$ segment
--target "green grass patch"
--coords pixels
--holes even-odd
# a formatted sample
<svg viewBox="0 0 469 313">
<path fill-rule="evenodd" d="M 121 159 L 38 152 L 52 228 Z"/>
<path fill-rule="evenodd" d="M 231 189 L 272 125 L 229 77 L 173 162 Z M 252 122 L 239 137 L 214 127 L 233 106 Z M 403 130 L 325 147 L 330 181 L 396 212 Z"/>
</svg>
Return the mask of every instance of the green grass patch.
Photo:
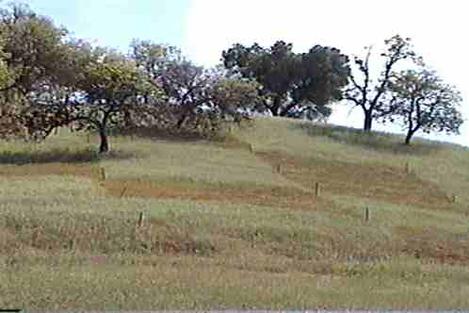
<svg viewBox="0 0 469 313">
<path fill-rule="evenodd" d="M 467 218 L 469 171 L 469 153 L 462 147 L 419 140 L 409 148 L 400 145 L 401 138 L 381 133 L 365 135 L 356 130 L 281 119 L 259 119 L 214 141 L 198 138 L 179 138 L 150 133 L 143 136 L 111 136 L 113 152 L 105 158 L 96 154 L 97 137 L 62 130 L 44 143 L 0 142 L 0 307 L 22 307 L 39 310 L 86 309 L 90 310 L 227 309 L 460 309 L 468 307 L 469 224 Z M 315 196 L 315 182 L 321 182 L 321 193 Z M 370 218 L 365 220 L 365 208 L 369 208 Z"/>
</svg>

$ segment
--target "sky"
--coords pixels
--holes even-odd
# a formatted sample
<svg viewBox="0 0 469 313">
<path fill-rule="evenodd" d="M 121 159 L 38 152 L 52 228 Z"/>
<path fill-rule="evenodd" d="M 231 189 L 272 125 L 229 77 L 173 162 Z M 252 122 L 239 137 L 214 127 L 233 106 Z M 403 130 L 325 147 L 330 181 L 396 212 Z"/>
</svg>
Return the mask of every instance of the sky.
<svg viewBox="0 0 469 313">
<path fill-rule="evenodd" d="M 416 50 L 435 71 L 447 82 L 456 86 L 466 100 L 461 107 L 467 123 L 461 130 L 461 136 L 431 135 L 432 139 L 447 140 L 469 146 L 469 84 L 466 73 L 469 68 L 469 37 L 467 33 L 469 22 L 467 15 L 469 4 L 463 0 L 290 0 L 73 0 L 26 0 L 35 11 L 52 17 L 57 24 L 67 27 L 74 36 L 87 39 L 99 44 L 110 46 L 126 51 L 131 40 L 136 38 L 152 40 L 159 43 L 165 43 L 181 47 L 185 54 L 201 65 L 212 66 L 219 62 L 222 50 L 229 48 L 235 42 L 246 44 L 259 43 L 267 46 L 280 39 L 292 42 L 296 51 L 305 51 L 316 44 L 335 46 L 350 55 L 362 55 L 364 46 L 373 45 L 377 53 L 384 40 L 398 33 L 412 38 Z M 363 118 L 359 108 L 352 110 L 347 104 L 336 104 L 334 108 L 334 114 L 328 122 L 361 128 Z M 401 128 L 377 125 L 376 129 L 401 132 Z M 381 63 L 373 59 L 375 69 L 379 70 Z"/>
<path fill-rule="evenodd" d="M 16 2 L 26 3 L 38 13 L 49 16 L 59 25 L 66 27 L 70 31 L 72 36 L 86 39 L 98 44 L 112 47 L 126 52 L 132 39 L 146 39 L 182 47 L 186 28 L 185 22 L 189 12 L 190 0 L 25 0 Z"/>
</svg>

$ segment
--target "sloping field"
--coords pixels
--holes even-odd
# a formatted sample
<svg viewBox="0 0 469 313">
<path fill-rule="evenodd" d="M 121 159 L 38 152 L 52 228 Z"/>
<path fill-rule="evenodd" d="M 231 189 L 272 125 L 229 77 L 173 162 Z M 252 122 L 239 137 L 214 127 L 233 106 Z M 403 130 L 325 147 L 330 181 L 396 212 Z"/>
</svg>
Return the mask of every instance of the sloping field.
<svg viewBox="0 0 469 313">
<path fill-rule="evenodd" d="M 304 309 L 325 308 L 452 309 L 469 308 L 469 193 L 469 152 L 463 147 L 417 140 L 412 147 L 401 146 L 399 138 L 384 134 L 367 135 L 345 128 L 320 126 L 280 119 L 260 119 L 231 133 L 224 141 L 149 139 L 122 137 L 112 138 L 114 152 L 102 160 L 93 151 L 95 141 L 63 130 L 43 144 L 0 142 L 0 307 L 22 307 L 32 309 L 123 309 Z"/>
</svg>

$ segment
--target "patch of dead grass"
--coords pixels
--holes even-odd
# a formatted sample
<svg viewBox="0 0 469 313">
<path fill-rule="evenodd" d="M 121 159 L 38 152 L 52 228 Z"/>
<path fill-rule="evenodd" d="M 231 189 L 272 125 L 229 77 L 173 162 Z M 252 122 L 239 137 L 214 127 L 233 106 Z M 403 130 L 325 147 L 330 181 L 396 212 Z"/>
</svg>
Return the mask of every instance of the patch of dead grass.
<svg viewBox="0 0 469 313">
<path fill-rule="evenodd" d="M 150 181 L 140 180 L 116 180 L 103 181 L 103 186 L 108 192 L 108 194 L 117 197 L 139 197 L 163 199 L 180 199 L 196 201 L 211 201 L 229 203 L 233 204 L 240 203 L 263 206 L 280 207 L 295 209 L 312 210 L 325 207 L 331 203 L 324 199 L 318 199 L 310 192 L 293 188 L 246 186 L 236 186 L 222 185 L 218 186 L 202 185 L 179 185 L 175 184 L 161 185 Z"/>
<path fill-rule="evenodd" d="M 50 255 L 62 253 L 88 253 L 100 255 L 111 255 L 123 253 L 138 255 L 210 255 L 216 252 L 215 244 L 208 238 L 201 238 L 197 236 L 196 232 L 190 229 L 185 229 L 162 220 L 150 219 L 145 224 L 140 226 L 133 219 L 116 217 L 100 218 L 95 218 L 89 215 L 78 215 L 63 219 L 59 217 L 45 217 L 31 216 L 26 219 L 20 215 L 8 215 L 0 226 L 0 253 L 9 254 L 32 250 L 41 251 Z"/>
<path fill-rule="evenodd" d="M 396 232 L 402 236 L 402 252 L 418 259 L 428 259 L 445 264 L 469 264 L 469 235 L 462 235 L 450 234 L 442 230 L 435 227 L 428 227 L 424 229 L 418 229 L 400 226 L 402 227 L 397 227 Z"/>
<path fill-rule="evenodd" d="M 317 182 L 322 184 L 324 192 L 341 195 L 351 195 L 355 197 L 367 198 L 397 204 L 413 205 L 419 207 L 440 209 L 450 207 L 447 195 L 436 185 L 424 180 L 413 174 L 408 174 L 404 170 L 380 165 L 350 163 L 320 159 L 303 159 L 275 152 L 257 154 L 274 167 L 280 165 L 282 173 L 288 179 L 306 186 L 312 186 Z"/>
<path fill-rule="evenodd" d="M 99 166 L 91 164 L 52 163 L 46 163 L 44 164 L 37 164 L 15 165 L 10 165 L 0 166 L 0 176 L 42 176 L 53 175 L 76 176 L 82 177 L 95 178 L 99 177 Z"/>
</svg>

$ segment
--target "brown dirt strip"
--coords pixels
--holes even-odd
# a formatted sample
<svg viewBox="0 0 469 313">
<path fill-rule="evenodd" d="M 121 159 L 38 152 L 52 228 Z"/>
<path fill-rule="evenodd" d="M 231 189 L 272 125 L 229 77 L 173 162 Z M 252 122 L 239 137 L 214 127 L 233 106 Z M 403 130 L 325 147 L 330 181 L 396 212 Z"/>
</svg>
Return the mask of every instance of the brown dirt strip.
<svg viewBox="0 0 469 313">
<path fill-rule="evenodd" d="M 116 197 L 138 197 L 164 199 L 186 199 L 196 201 L 211 201 L 229 203 L 238 203 L 306 210 L 314 210 L 320 207 L 325 207 L 329 202 L 324 199 L 315 199 L 312 192 L 291 188 L 248 186 L 243 187 L 226 185 L 216 186 L 203 185 L 203 183 L 197 185 L 178 183 L 159 184 L 155 182 L 137 179 L 108 179 L 99 183 L 106 190 L 107 194 Z M 100 181 L 100 167 L 96 165 L 59 163 L 49 163 L 47 164 L 39 164 L 17 165 L 0 166 L 0 176 L 13 177 L 60 175 L 85 177 Z"/>
<path fill-rule="evenodd" d="M 410 205 L 427 208 L 440 209 L 448 208 L 450 204 L 446 194 L 435 185 L 412 174 L 407 174 L 404 170 L 380 165 L 357 164 L 319 159 L 303 159 L 275 152 L 257 154 L 260 158 L 272 165 L 274 171 L 280 163 L 280 174 L 300 186 L 304 186 L 303 190 L 293 187 L 289 188 L 248 186 L 244 187 L 226 185 L 212 187 L 208 185 L 167 184 L 163 185 L 138 179 L 130 180 L 107 180 L 101 183 L 111 196 L 190 199 L 196 201 L 212 201 L 294 208 L 311 210 L 320 207 L 327 207 L 328 202 L 323 197 L 315 199 L 313 192 L 315 182 L 321 182 L 322 190 L 329 194 L 348 195 L 399 204 Z M 47 163 L 49 164 L 37 164 L 0 166 L 0 176 L 66 175 L 87 177 L 98 180 L 100 177 L 99 164 L 92 164 Z"/>
<path fill-rule="evenodd" d="M 320 181 L 327 193 L 344 194 L 382 200 L 393 203 L 409 204 L 429 208 L 446 208 L 449 204 L 446 195 L 436 186 L 417 177 L 394 168 L 361 164 L 350 164 L 317 159 L 300 159 L 277 153 L 257 154 L 272 165 L 273 169 L 280 163 L 282 176 L 304 186 L 312 186 L 314 181 Z M 249 186 L 216 186 L 175 183 L 163 184 L 135 179 L 136 180 L 106 180 L 100 182 L 109 195 L 117 197 L 140 197 L 170 199 L 189 199 L 195 201 L 210 201 L 234 204 L 239 203 L 283 208 L 307 210 L 327 209 L 331 203 L 326 197 L 315 198 L 312 191 L 290 188 Z M 417 232 L 400 228 L 402 234 L 404 247 L 401 251 L 406 254 L 425 259 L 433 259 L 443 263 L 469 263 L 469 238 L 456 238 L 441 235 L 441 232 L 429 230 Z M 37 164 L 0 166 L 0 176 L 26 176 L 65 175 L 86 177 L 99 181 L 99 165 L 93 164 L 47 163 L 49 164 Z M 164 250 L 179 250 L 179 248 L 165 245 Z"/>
<path fill-rule="evenodd" d="M 284 207 L 293 209 L 314 210 L 327 205 L 328 201 L 324 199 L 316 199 L 312 193 L 292 188 L 268 187 L 242 187 L 225 185 L 213 187 L 209 186 L 182 186 L 174 185 L 170 186 L 139 180 L 108 180 L 101 183 L 109 194 L 116 197 L 139 197 L 169 199 L 187 199 L 195 201 L 211 201 L 231 203 L 241 203 L 255 205 L 278 207 Z"/>
<path fill-rule="evenodd" d="M 436 185 L 424 180 L 413 174 L 407 174 L 404 170 L 380 165 L 350 163 L 320 159 L 303 159 L 278 153 L 257 153 L 260 157 L 274 167 L 281 163 L 281 174 L 290 180 L 306 186 L 311 186 L 316 182 L 320 182 L 325 192 L 341 195 L 350 195 L 356 197 L 374 199 L 396 204 L 413 205 L 420 207 L 438 209 L 448 208 L 450 204 L 447 195 Z"/>
<path fill-rule="evenodd" d="M 14 165 L 0 166 L 0 176 L 9 176 L 7 177 L 16 176 L 22 177 L 27 176 L 42 176 L 53 175 L 72 176 L 76 176 L 94 178 L 99 178 L 99 168 L 97 165 L 83 164 L 55 163 L 48 163 L 46 164 L 36 164 L 18 165 Z"/>
</svg>

